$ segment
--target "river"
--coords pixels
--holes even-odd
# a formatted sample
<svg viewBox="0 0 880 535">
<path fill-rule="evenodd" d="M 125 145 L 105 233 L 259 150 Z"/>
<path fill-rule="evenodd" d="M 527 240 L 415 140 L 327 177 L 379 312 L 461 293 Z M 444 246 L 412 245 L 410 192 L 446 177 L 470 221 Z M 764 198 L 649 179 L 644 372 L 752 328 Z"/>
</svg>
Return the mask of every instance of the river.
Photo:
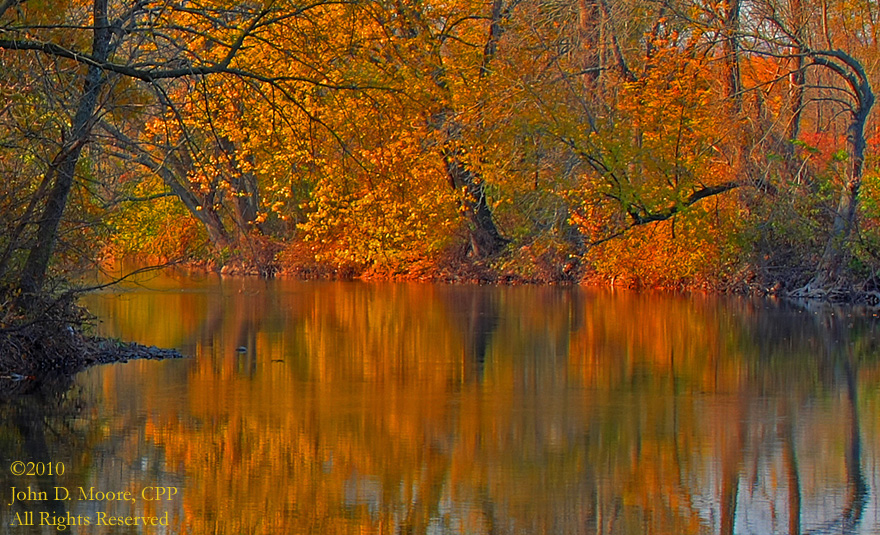
<svg viewBox="0 0 880 535">
<path fill-rule="evenodd" d="M 390 283 L 270 281 L 165 273 L 86 296 L 83 301 L 99 319 L 99 333 L 182 351 L 188 359 L 133 362 L 95 367 L 77 376 L 74 387 L 62 394 L 25 397 L 0 404 L 0 520 L 0 534 L 56 533 L 70 523 L 70 533 L 281 534 L 291 533 L 636 534 L 880 533 L 878 404 L 880 400 L 880 331 L 874 311 L 802 307 L 766 300 L 596 290 L 574 287 L 497 287 Z"/>
</svg>

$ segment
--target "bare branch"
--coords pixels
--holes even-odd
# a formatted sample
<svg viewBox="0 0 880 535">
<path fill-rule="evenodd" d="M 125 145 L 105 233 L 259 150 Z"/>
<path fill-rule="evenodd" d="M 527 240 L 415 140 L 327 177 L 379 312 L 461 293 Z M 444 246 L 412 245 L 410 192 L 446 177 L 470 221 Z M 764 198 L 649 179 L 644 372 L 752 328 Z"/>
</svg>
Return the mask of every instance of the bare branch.
<svg viewBox="0 0 880 535">
<path fill-rule="evenodd" d="M 685 199 L 678 203 L 668 207 L 658 212 L 654 212 L 648 211 L 643 205 L 640 210 L 635 210 L 632 206 L 627 207 L 627 211 L 631 218 L 634 226 L 660 221 L 666 220 L 703 199 L 723 193 L 742 186 L 742 183 L 735 181 L 730 181 L 714 186 L 708 186 L 695 190 Z"/>
</svg>

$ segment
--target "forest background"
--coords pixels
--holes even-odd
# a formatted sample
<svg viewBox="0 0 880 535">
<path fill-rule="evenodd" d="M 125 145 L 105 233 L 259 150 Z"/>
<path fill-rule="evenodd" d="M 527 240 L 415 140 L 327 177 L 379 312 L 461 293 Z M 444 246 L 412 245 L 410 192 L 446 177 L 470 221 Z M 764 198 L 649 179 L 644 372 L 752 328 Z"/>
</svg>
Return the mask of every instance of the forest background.
<svg viewBox="0 0 880 535">
<path fill-rule="evenodd" d="M 873 87 L 878 80 L 880 8 L 874 0 L 381 0 L 246 1 L 206 0 L 1 0 L 0 5 L 0 276 L 6 302 L 29 307 L 37 296 L 63 288 L 73 274 L 110 259 L 192 263 L 227 272 L 316 276 L 498 281 L 602 282 L 632 286 L 773 292 L 817 297 L 837 293 L 877 295 L 880 263 L 880 177 Z"/>
</svg>

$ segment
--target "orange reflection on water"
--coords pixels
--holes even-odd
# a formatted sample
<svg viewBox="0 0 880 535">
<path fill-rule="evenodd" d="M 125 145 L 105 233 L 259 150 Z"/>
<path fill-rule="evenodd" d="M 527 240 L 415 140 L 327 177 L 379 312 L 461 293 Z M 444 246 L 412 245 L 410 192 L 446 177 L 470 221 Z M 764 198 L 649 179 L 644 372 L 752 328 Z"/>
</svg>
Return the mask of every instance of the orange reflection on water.
<svg viewBox="0 0 880 535">
<path fill-rule="evenodd" d="M 876 353 L 852 351 L 875 333 L 872 327 L 855 331 L 765 302 L 594 292 L 573 288 L 500 288 L 378 284 L 208 280 L 182 289 L 91 297 L 89 304 L 113 334 L 152 344 L 180 347 L 194 356 L 184 362 L 134 363 L 92 371 L 87 381 L 103 388 L 98 412 L 109 416 L 109 437 L 135 428 L 138 442 L 120 455 L 150 456 L 181 479 L 183 490 L 177 533 L 681 533 L 786 532 L 824 526 L 877 527 L 876 507 L 852 491 L 876 476 L 877 425 L 859 416 L 859 407 L 876 407 Z M 854 465 L 853 445 L 862 446 Z"/>
</svg>

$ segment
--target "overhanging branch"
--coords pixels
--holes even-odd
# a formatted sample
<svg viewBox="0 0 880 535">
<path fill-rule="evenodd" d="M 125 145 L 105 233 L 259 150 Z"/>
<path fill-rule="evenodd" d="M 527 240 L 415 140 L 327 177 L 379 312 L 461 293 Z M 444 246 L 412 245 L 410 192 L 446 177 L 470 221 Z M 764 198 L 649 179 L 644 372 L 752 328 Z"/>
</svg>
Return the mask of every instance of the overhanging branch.
<svg viewBox="0 0 880 535">
<path fill-rule="evenodd" d="M 632 205 L 627 206 L 626 210 L 632 221 L 632 226 L 644 225 L 649 223 L 667 220 L 692 205 L 703 199 L 723 193 L 739 187 L 743 184 L 737 181 L 730 181 L 714 186 L 709 186 L 703 187 L 694 191 L 685 199 L 678 203 L 656 212 L 652 212 L 643 208 L 637 209 Z"/>
</svg>

